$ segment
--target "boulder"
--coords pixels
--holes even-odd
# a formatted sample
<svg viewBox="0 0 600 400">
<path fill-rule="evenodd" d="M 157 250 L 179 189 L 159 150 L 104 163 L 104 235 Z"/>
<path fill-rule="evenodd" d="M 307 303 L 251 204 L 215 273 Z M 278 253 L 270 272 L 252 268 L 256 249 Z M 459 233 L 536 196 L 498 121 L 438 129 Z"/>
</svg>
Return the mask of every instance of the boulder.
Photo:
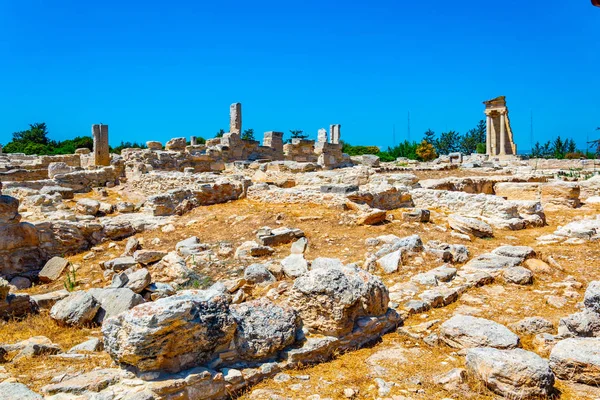
<svg viewBox="0 0 600 400">
<path fill-rule="evenodd" d="M 296 279 L 290 292 L 289 303 L 301 316 L 303 324 L 310 332 L 339 337 L 351 332 L 361 305 L 361 296 L 359 292 L 353 285 L 350 279 L 339 268 L 321 269 L 312 270 Z"/>
<path fill-rule="evenodd" d="M 116 362 L 132 366 L 141 371 L 167 371 L 176 372 L 203 364 L 212 358 L 215 349 L 230 342 L 235 332 L 236 325 L 229 312 L 230 296 L 215 288 L 207 290 L 190 290 L 182 291 L 173 296 L 142 304 L 115 317 L 106 319 L 102 327 L 105 349 Z"/>
<path fill-rule="evenodd" d="M 285 258 L 281 262 L 282 268 L 285 275 L 290 278 L 296 278 L 304 274 L 308 271 L 308 264 L 306 260 L 302 254 L 292 254 Z"/>
<path fill-rule="evenodd" d="M 469 373 L 481 380 L 493 392 L 504 397 L 518 399 L 530 399 L 549 396 L 553 393 L 554 376 L 547 362 L 536 354 L 522 349 L 502 350 L 491 348 L 474 348 L 467 350 L 466 365 Z"/>
<path fill-rule="evenodd" d="M 584 303 L 585 307 L 599 314 L 600 314 L 600 281 L 592 281 L 588 286 L 585 293 L 584 298 Z"/>
<path fill-rule="evenodd" d="M 377 265 L 386 273 L 392 273 L 397 272 L 400 264 L 401 264 L 402 254 L 402 250 L 398 250 L 384 256 L 380 258 L 376 261 Z"/>
<path fill-rule="evenodd" d="M 255 284 L 267 285 L 276 281 L 275 277 L 264 265 L 260 264 L 252 264 L 245 269 L 244 274 L 244 278 L 248 283 Z"/>
<path fill-rule="evenodd" d="M 493 230 L 491 226 L 484 222 L 478 219 L 474 218 L 467 217 L 460 215 L 456 214 L 452 214 L 448 216 L 448 222 L 451 228 L 454 230 L 464 234 L 471 235 L 481 238 L 492 237 L 493 235 Z"/>
<path fill-rule="evenodd" d="M 134 292 L 139 294 L 151 284 L 152 280 L 151 276 L 148 270 L 144 268 L 135 271 L 127 274 L 127 282 L 124 286 Z"/>
<path fill-rule="evenodd" d="M 162 150 L 162 143 L 157 141 L 148 141 L 147 140 L 146 145 L 149 150 Z"/>
<path fill-rule="evenodd" d="M 293 309 L 276 305 L 266 299 L 261 299 L 230 306 L 231 316 L 237 325 L 237 329 L 234 338 L 236 349 L 242 359 L 263 359 L 273 355 L 295 342 L 296 332 L 299 326 L 299 318 Z"/>
<path fill-rule="evenodd" d="M 112 317 L 129 310 L 134 307 L 144 302 L 144 299 L 138 294 L 127 288 L 96 288 L 88 290 L 88 293 L 92 295 L 100 305 L 100 306 L 94 320 L 97 324 L 101 324 L 105 318 Z"/>
<path fill-rule="evenodd" d="M 541 333 L 550 333 L 554 331 L 554 327 L 551 322 L 541 317 L 535 316 L 533 317 L 527 317 L 515 323 L 510 325 L 511 329 L 520 334 L 535 335 Z"/>
<path fill-rule="evenodd" d="M 120 257 L 113 259 L 104 262 L 104 268 L 112 270 L 116 272 L 123 271 L 130 268 L 136 267 L 137 263 L 134 258 L 129 256 Z"/>
<path fill-rule="evenodd" d="M 91 294 L 84 291 L 79 291 L 71 294 L 67 297 L 56 302 L 50 311 L 50 317 L 59 323 L 59 324 L 80 326 L 91 324 L 100 307 L 100 303 Z"/>
<path fill-rule="evenodd" d="M 34 392 L 25 385 L 21 383 L 6 381 L 1 383 L 0 384 L 0 394 L 2 394 L 2 400 L 43 400 L 42 396 Z"/>
<path fill-rule="evenodd" d="M 561 379 L 570 380 L 591 385 L 597 385 L 600 380 L 600 338 L 572 338 L 559 341 L 553 348 L 550 355 L 550 366 L 555 375 Z"/>
<path fill-rule="evenodd" d="M 48 178 L 53 180 L 56 175 L 66 174 L 72 172 L 72 169 L 67 163 L 63 162 L 52 162 L 48 164 Z"/>
<path fill-rule="evenodd" d="M 519 258 L 523 260 L 532 258 L 536 256 L 535 251 L 531 247 L 525 246 L 513 246 L 507 245 L 505 246 L 501 246 L 493 250 L 492 253 L 508 257 Z"/>
<path fill-rule="evenodd" d="M 32 285 L 32 281 L 27 278 L 18 276 L 11 279 L 10 284 L 11 285 L 17 288 L 17 290 L 21 290 L 30 288 Z"/>
<path fill-rule="evenodd" d="M 73 354 L 89 353 L 94 352 L 102 351 L 104 347 L 102 341 L 98 338 L 93 338 L 86 340 L 86 341 L 74 346 L 68 350 L 68 353 Z"/>
<path fill-rule="evenodd" d="M 100 202 L 90 199 L 84 199 L 79 200 L 76 204 L 76 211 L 81 214 L 94 216 L 99 213 L 100 207 Z"/>
<path fill-rule="evenodd" d="M 47 261 L 42 270 L 40 271 L 39 276 L 40 281 L 46 283 L 52 282 L 58 279 L 62 274 L 65 268 L 69 265 L 69 261 L 61 257 L 54 257 Z"/>
<path fill-rule="evenodd" d="M 134 261 L 141 264 L 147 265 L 161 260 L 167 253 L 162 251 L 150 250 L 136 250 L 133 255 Z"/>
<path fill-rule="evenodd" d="M 129 202 L 118 202 L 116 205 L 116 211 L 120 213 L 131 213 L 135 211 L 135 206 L 133 203 Z"/>
<path fill-rule="evenodd" d="M 574 336 L 587 337 L 600 337 L 600 314 L 597 313 L 589 309 L 584 309 L 584 311 L 576 313 L 560 319 L 559 324 L 558 333 L 564 337 Z"/>
<path fill-rule="evenodd" d="M 342 272 L 345 274 L 349 281 L 353 291 L 357 292 L 359 296 L 360 306 L 358 313 L 359 316 L 380 316 L 386 313 L 388 309 L 389 297 L 389 291 L 381 279 L 365 270 L 351 264 L 346 266 L 340 267 Z"/>
<path fill-rule="evenodd" d="M 308 239 L 305 237 L 301 237 L 303 238 L 300 238 L 292 244 L 291 249 L 291 254 L 304 254 L 307 248 L 308 244 Z"/>
<path fill-rule="evenodd" d="M 527 285 L 533 283 L 533 273 L 529 270 L 523 267 L 518 266 L 516 267 L 508 268 L 503 271 L 503 277 L 508 283 L 512 283 L 520 285 Z"/>
<path fill-rule="evenodd" d="M 165 148 L 166 150 L 175 151 L 183 151 L 186 149 L 187 143 L 185 138 L 184 137 L 180 137 L 178 138 L 174 138 L 170 140 L 166 143 Z"/>
<path fill-rule="evenodd" d="M 519 337 L 503 325 L 490 320 L 464 315 L 456 315 L 443 323 L 440 327 L 440 338 L 451 347 L 458 348 L 491 347 L 501 349 L 509 349 L 518 347 L 520 343 Z"/>
</svg>

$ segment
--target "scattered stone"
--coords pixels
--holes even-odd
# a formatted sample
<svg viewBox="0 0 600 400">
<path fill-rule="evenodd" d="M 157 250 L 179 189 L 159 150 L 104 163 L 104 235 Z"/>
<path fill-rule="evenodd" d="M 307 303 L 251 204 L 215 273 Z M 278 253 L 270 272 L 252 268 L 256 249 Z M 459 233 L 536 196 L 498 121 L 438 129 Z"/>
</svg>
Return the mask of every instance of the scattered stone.
<svg viewBox="0 0 600 400">
<path fill-rule="evenodd" d="M 42 396 L 34 392 L 25 385 L 21 383 L 6 381 L 1 383 L 0 384 L 0 394 L 2 394 L 2 400 L 43 400 Z"/>
<path fill-rule="evenodd" d="M 491 348 L 474 348 L 467 350 L 466 363 L 468 371 L 483 382 L 491 391 L 504 397 L 525 399 L 550 396 L 553 392 L 554 376 L 547 362 L 536 354 L 522 349 L 502 350 Z"/>
<path fill-rule="evenodd" d="M 588 286 L 585 293 L 584 298 L 584 303 L 585 307 L 599 314 L 600 314 L 600 281 L 592 281 Z"/>
<path fill-rule="evenodd" d="M 554 328 L 553 324 L 549 321 L 541 317 L 536 316 L 534 317 L 528 317 L 521 320 L 509 326 L 511 329 L 520 334 L 535 335 L 541 333 L 549 333 L 553 332 Z"/>
<path fill-rule="evenodd" d="M 572 338 L 559 341 L 553 348 L 550 355 L 550 367 L 557 377 L 561 379 L 570 380 L 591 385 L 597 385 L 600 380 L 600 338 Z"/>
<path fill-rule="evenodd" d="M 276 281 L 275 276 L 262 264 L 252 264 L 245 269 L 244 274 L 244 279 L 249 283 L 254 284 L 267 285 Z"/>
<path fill-rule="evenodd" d="M 303 255 L 304 254 L 292 254 L 282 260 L 281 263 L 283 270 L 284 274 L 288 277 L 293 279 L 301 276 L 308 271 L 308 264 Z"/>
<path fill-rule="evenodd" d="M 46 283 L 52 282 L 58 279 L 62 274 L 65 268 L 69 265 L 69 261 L 61 257 L 54 257 L 48 260 L 39 274 L 39 278 L 41 282 Z"/>
<path fill-rule="evenodd" d="M 529 270 L 523 267 L 516 267 L 508 268 L 503 271 L 503 278 L 507 281 L 505 282 L 521 285 L 528 285 L 533 283 L 533 273 Z"/>
<path fill-rule="evenodd" d="M 509 349 L 518 347 L 520 342 L 519 337 L 504 326 L 493 321 L 481 318 L 471 316 L 455 315 L 440 326 L 440 338 L 448 345 L 455 348 L 492 347 L 500 349 Z"/>
<path fill-rule="evenodd" d="M 393 252 L 382 257 L 376 261 L 377 265 L 386 273 L 390 274 L 398 271 L 399 266 L 401 262 L 402 254 L 402 250 L 398 250 Z"/>
<path fill-rule="evenodd" d="M 302 237 L 293 243 L 291 247 L 291 254 L 304 254 L 307 248 L 308 243 L 308 239 L 306 237 Z"/>
<path fill-rule="evenodd" d="M 480 220 L 456 214 L 451 214 L 448 218 L 448 222 L 450 226 L 453 230 L 457 231 L 462 234 L 471 235 L 481 238 L 492 237 L 493 235 L 493 230 L 491 226 L 484 222 Z"/>
<path fill-rule="evenodd" d="M 96 338 L 90 338 L 90 339 L 77 345 L 73 347 L 67 352 L 71 354 L 78 353 L 86 353 L 102 351 L 104 347 L 103 343 L 100 339 Z"/>
<path fill-rule="evenodd" d="M 134 252 L 133 257 L 135 262 L 145 265 L 151 264 L 159 261 L 168 253 L 162 251 L 150 250 L 138 250 Z"/>
<path fill-rule="evenodd" d="M 91 294 L 84 291 L 79 291 L 71 294 L 67 297 L 57 302 L 51 309 L 50 314 L 51 318 L 61 324 L 67 325 L 82 326 L 91 324 L 100 308 L 100 303 Z"/>
</svg>

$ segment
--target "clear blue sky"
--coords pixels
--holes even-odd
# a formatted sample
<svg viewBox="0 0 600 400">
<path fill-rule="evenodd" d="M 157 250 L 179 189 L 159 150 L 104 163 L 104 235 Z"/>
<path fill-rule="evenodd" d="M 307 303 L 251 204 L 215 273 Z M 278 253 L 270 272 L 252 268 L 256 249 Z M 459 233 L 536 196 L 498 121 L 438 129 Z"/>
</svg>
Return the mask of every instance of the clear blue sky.
<svg viewBox="0 0 600 400">
<path fill-rule="evenodd" d="M 315 138 L 318 129 L 339 122 L 342 126 L 342 139 L 354 144 L 392 145 L 392 126 L 396 124 L 396 141 L 407 137 L 407 114 L 410 110 L 412 139 L 420 139 L 425 129 L 467 131 L 483 117 L 483 100 L 506 94 L 516 140 L 521 149 L 530 149 L 530 114 L 533 110 L 535 139 L 542 141 L 559 135 L 574 137 L 581 146 L 600 124 L 600 8 L 592 7 L 589 0 L 517 0 L 341 1 L 314 0 L 296 1 L 162 1 L 0 0 L 0 143 L 9 142 L 13 131 L 26 129 L 31 122 L 46 122 L 53 140 L 89 134 L 92 123 L 109 124 L 111 145 L 125 141 L 167 140 L 172 137 L 196 135 L 211 138 L 221 127 L 227 131 L 229 103 L 243 102 L 243 128 L 253 128 L 260 139 L 263 131 L 301 129 Z"/>
</svg>

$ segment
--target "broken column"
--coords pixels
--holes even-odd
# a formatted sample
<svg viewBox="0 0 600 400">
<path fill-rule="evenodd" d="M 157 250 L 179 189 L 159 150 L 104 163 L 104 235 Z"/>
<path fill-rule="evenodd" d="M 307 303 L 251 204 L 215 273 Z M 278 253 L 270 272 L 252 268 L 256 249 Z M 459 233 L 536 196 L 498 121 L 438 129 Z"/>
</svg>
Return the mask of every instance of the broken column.
<svg viewBox="0 0 600 400">
<path fill-rule="evenodd" d="M 486 154 L 493 156 L 517 155 L 517 148 L 514 141 L 506 104 L 505 96 L 501 96 L 484 102 L 486 118 Z"/>
<path fill-rule="evenodd" d="M 330 142 L 334 144 L 338 144 L 340 143 L 341 135 L 341 125 L 339 124 L 333 124 L 331 125 L 330 126 Z"/>
<path fill-rule="evenodd" d="M 281 132 L 269 131 L 264 133 L 263 142 L 263 146 L 273 148 L 277 152 L 283 153 L 283 133 Z"/>
<path fill-rule="evenodd" d="M 93 147 L 94 155 L 94 165 L 99 166 L 110 166 L 110 152 L 108 140 L 108 125 L 94 124 L 92 127 Z"/>
<path fill-rule="evenodd" d="M 235 133 L 241 136 L 242 128 L 242 116 L 241 103 L 233 103 L 230 107 L 230 128 L 229 133 Z"/>
<path fill-rule="evenodd" d="M 322 143 L 324 143 L 328 141 L 327 136 L 327 130 L 324 128 L 322 128 L 318 130 L 317 142 Z"/>
<path fill-rule="evenodd" d="M 196 146 L 197 144 L 197 137 L 195 136 L 191 136 L 190 139 L 190 145 L 192 146 Z"/>
</svg>

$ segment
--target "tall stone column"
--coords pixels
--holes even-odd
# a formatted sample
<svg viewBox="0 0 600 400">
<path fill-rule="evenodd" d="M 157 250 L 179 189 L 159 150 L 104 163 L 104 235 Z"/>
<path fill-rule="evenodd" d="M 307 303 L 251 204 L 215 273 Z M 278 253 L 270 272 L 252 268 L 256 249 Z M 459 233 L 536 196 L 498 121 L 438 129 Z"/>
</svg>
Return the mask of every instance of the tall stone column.
<svg viewBox="0 0 600 400">
<path fill-rule="evenodd" d="M 334 125 L 330 125 L 330 139 L 332 144 L 338 144 L 340 143 L 341 135 L 341 125 L 339 124 L 332 124 Z"/>
<path fill-rule="evenodd" d="M 242 128 L 242 114 L 241 103 L 233 103 L 230 107 L 230 128 L 229 133 L 235 133 L 241 136 Z"/>
<path fill-rule="evenodd" d="M 490 115 L 487 115 L 486 122 L 486 154 L 491 156 L 492 155 L 492 133 L 491 135 L 492 127 L 492 119 Z"/>
<path fill-rule="evenodd" d="M 499 154 L 501 155 L 505 155 L 506 153 L 506 121 L 505 114 L 504 112 L 500 114 L 500 150 Z"/>
<path fill-rule="evenodd" d="M 326 143 L 327 141 L 327 133 L 326 129 L 322 128 L 318 130 L 317 142 L 322 143 Z"/>
<path fill-rule="evenodd" d="M 191 136 L 190 139 L 190 145 L 192 146 L 196 146 L 197 144 L 197 137 L 195 136 Z"/>
<path fill-rule="evenodd" d="M 108 125 L 94 124 L 92 127 L 93 147 L 94 151 L 94 165 L 99 166 L 110 166 L 110 154 L 108 138 Z"/>
</svg>

